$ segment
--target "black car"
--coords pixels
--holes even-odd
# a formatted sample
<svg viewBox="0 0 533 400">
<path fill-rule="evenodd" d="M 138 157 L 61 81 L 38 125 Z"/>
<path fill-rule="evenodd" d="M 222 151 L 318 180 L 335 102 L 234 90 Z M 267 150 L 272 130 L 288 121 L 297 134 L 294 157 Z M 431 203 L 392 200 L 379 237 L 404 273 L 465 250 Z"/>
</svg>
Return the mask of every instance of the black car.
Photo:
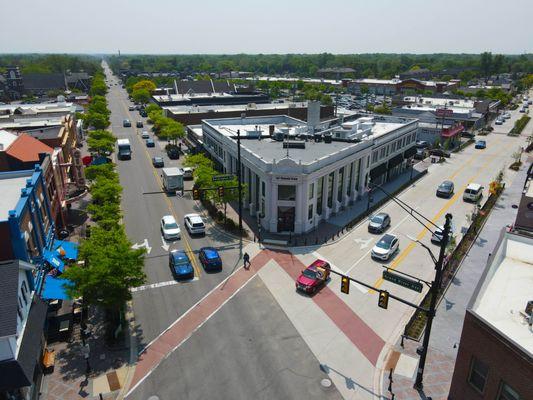
<svg viewBox="0 0 533 400">
<path fill-rule="evenodd" d="M 179 159 L 179 148 L 176 146 L 170 146 L 170 145 L 166 147 L 168 157 L 171 159 Z"/>
<path fill-rule="evenodd" d="M 123 122 L 123 127 L 131 127 L 131 123 L 129 119 L 124 119 Z"/>
<path fill-rule="evenodd" d="M 137 121 L 136 123 L 136 127 L 139 128 L 143 128 L 143 122 L 141 121 Z"/>
<path fill-rule="evenodd" d="M 164 159 L 161 157 L 153 157 L 152 159 L 152 163 L 154 167 L 159 168 L 165 167 L 164 166 Z"/>
<path fill-rule="evenodd" d="M 139 112 L 140 116 L 145 117 L 147 117 L 147 112 L 144 110 L 140 110 Z"/>
<path fill-rule="evenodd" d="M 451 157 L 451 153 L 445 150 L 437 148 L 438 149 L 433 149 L 429 151 L 429 153 L 431 156 L 435 156 L 449 158 Z"/>
<path fill-rule="evenodd" d="M 371 216 L 369 220 L 368 228 L 368 232 L 373 233 L 381 233 L 385 231 L 391 224 L 391 220 L 390 216 L 386 213 L 378 213 L 378 214 Z"/>
<path fill-rule="evenodd" d="M 454 193 L 454 183 L 450 181 L 446 180 L 441 183 L 437 189 L 436 194 L 437 197 L 441 197 L 450 198 Z"/>
</svg>

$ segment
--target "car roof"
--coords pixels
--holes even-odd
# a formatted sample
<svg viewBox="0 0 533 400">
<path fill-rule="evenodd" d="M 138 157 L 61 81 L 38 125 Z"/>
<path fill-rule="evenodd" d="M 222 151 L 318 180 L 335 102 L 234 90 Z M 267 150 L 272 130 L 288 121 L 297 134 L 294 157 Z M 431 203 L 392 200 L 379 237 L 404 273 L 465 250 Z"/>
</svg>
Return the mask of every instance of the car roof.
<svg viewBox="0 0 533 400">
<path fill-rule="evenodd" d="M 162 219 L 163 220 L 165 224 L 174 222 L 174 223 L 176 222 L 175 218 L 171 215 L 165 215 L 167 216 L 163 216 Z"/>
<path fill-rule="evenodd" d="M 186 253 L 182 250 L 172 250 L 171 253 L 172 257 L 177 260 L 184 259 L 188 259 L 186 260 L 190 261 Z"/>
<path fill-rule="evenodd" d="M 448 180 L 446 180 L 441 183 L 442 186 L 447 185 L 445 186 L 452 185 L 453 185 L 453 182 Z"/>
<path fill-rule="evenodd" d="M 192 221 L 190 222 L 203 222 L 202 218 L 197 214 L 188 214 L 184 216 Z"/>
<path fill-rule="evenodd" d="M 328 262 L 325 261 L 320 259 L 317 259 L 310 265 L 306 268 L 313 270 L 316 270 L 317 267 L 325 267 L 329 265 Z"/>
<path fill-rule="evenodd" d="M 472 183 L 468 184 L 468 185 L 466 189 L 479 190 L 481 187 L 481 185 L 476 183 Z"/>
<path fill-rule="evenodd" d="M 384 234 L 380 240 L 388 243 L 392 242 L 393 239 L 396 239 L 396 236 L 391 234 Z"/>
<path fill-rule="evenodd" d="M 155 156 L 154 155 L 153 160 L 158 161 L 162 161 L 163 159 L 164 158 L 159 156 Z"/>
<path fill-rule="evenodd" d="M 205 256 L 208 258 L 217 258 L 219 257 L 219 253 L 218 252 L 215 248 L 209 247 L 205 247 L 200 250 L 205 254 Z"/>
<path fill-rule="evenodd" d="M 385 218 L 383 217 L 388 217 L 388 214 L 384 212 L 380 212 L 376 214 L 375 213 L 374 217 L 380 217 Z"/>
</svg>

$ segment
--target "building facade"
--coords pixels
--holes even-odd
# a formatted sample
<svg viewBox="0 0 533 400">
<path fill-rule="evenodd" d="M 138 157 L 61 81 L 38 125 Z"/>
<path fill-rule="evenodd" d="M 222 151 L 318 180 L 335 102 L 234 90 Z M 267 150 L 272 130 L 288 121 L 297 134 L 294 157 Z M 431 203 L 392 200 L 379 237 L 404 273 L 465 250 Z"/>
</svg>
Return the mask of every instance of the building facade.
<svg viewBox="0 0 533 400">
<path fill-rule="evenodd" d="M 370 180 L 377 185 L 393 179 L 410 165 L 409 158 L 413 156 L 417 125 L 417 120 L 380 116 L 366 117 L 330 126 L 311 126 L 299 120 L 285 116 L 270 117 L 236 118 L 205 120 L 202 125 L 204 147 L 222 171 L 231 174 L 237 174 L 237 130 L 241 137 L 242 176 L 247 189 L 244 207 L 251 215 L 258 218 L 263 229 L 278 233 L 302 233 L 312 230 L 322 221 L 326 221 L 360 199 Z"/>
</svg>

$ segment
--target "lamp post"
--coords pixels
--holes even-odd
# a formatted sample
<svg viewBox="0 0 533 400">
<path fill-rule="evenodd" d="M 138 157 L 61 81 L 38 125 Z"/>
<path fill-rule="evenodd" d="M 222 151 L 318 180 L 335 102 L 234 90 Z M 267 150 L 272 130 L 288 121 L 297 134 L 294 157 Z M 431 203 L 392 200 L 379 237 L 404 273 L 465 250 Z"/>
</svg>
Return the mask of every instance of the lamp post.
<svg viewBox="0 0 533 400">
<path fill-rule="evenodd" d="M 451 226 L 452 215 L 449 213 L 445 215 L 446 221 L 444 226 L 440 249 L 439 256 L 435 265 L 435 278 L 430 289 L 431 294 L 430 305 L 427 315 L 427 319 L 426 328 L 423 341 L 422 349 L 420 355 L 419 364 L 414 388 L 418 390 L 423 390 L 423 377 L 429 342 L 433 320 L 435 315 L 436 304 L 442 281 L 442 271 L 446 248 L 448 243 Z"/>
<path fill-rule="evenodd" d="M 240 130 L 241 129 L 237 130 L 237 140 L 238 168 L 237 174 L 238 182 L 238 198 L 239 205 L 238 203 L 239 225 L 239 234 L 243 235 L 242 234 L 242 190 L 241 167 L 241 153 L 240 134 Z"/>
</svg>

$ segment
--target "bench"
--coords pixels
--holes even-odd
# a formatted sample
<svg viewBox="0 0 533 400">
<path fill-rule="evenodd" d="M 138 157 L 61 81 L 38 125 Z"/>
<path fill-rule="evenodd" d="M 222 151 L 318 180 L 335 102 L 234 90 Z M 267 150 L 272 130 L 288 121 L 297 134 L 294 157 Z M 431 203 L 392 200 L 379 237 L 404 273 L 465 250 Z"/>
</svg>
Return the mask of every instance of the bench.
<svg viewBox="0 0 533 400">
<path fill-rule="evenodd" d="M 51 350 L 45 349 L 43 356 L 42 363 L 45 370 L 53 369 L 55 362 L 55 350 Z"/>
<path fill-rule="evenodd" d="M 263 242 L 261 243 L 265 244 L 269 244 L 282 246 L 286 246 L 288 242 L 285 240 L 267 239 L 265 239 L 261 241 Z"/>
</svg>

